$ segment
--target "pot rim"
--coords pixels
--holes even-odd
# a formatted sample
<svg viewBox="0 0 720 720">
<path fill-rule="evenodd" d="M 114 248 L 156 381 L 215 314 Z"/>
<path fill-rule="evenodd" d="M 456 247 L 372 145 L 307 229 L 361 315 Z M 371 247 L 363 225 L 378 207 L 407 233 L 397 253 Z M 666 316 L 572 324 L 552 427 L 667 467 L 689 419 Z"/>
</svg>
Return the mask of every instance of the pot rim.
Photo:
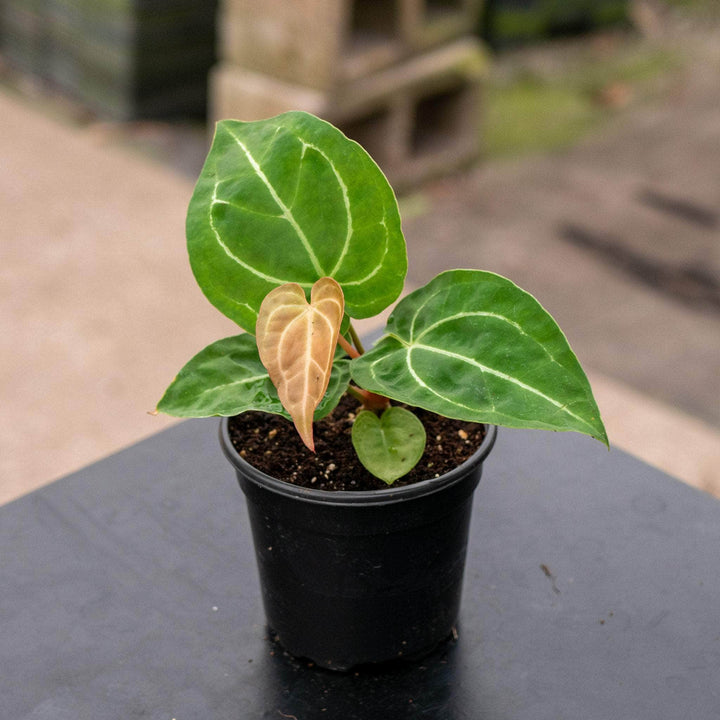
<svg viewBox="0 0 720 720">
<path fill-rule="evenodd" d="M 434 493 L 460 480 L 482 464 L 492 449 L 497 436 L 497 426 L 485 423 L 486 434 L 477 450 L 465 461 L 450 471 L 436 478 L 429 478 L 410 485 L 395 488 L 390 487 L 377 490 L 335 491 L 301 487 L 269 475 L 260 470 L 241 457 L 233 445 L 229 435 L 229 417 L 223 417 L 220 422 L 219 433 L 223 452 L 232 465 L 248 479 L 274 493 L 308 503 L 340 505 L 369 505 L 376 506 L 393 503 Z"/>
</svg>

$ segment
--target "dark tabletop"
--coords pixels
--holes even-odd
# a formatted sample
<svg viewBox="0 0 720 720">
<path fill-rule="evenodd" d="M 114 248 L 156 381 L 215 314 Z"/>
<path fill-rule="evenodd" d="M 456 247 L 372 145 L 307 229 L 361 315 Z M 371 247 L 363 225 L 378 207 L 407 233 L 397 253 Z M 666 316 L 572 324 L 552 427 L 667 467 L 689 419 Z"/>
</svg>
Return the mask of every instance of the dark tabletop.
<svg viewBox="0 0 720 720">
<path fill-rule="evenodd" d="M 257 718 L 312 720 L 431 718 L 441 720 L 703 720 L 720 718 L 720 503 L 617 451 L 576 435 L 501 430 L 476 494 L 459 635 L 425 660 L 343 675 L 315 669 L 286 655 L 266 634 L 243 496 L 217 443 L 217 421 L 189 421 L 0 508 L 0 720 L 241 720 Z"/>
</svg>

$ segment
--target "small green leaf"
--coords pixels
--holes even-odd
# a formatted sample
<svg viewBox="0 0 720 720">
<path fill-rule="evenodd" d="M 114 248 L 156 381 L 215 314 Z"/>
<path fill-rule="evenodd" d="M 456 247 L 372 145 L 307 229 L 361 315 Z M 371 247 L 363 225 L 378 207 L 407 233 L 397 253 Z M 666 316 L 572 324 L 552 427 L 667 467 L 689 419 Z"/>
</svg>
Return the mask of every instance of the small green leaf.
<svg viewBox="0 0 720 720">
<path fill-rule="evenodd" d="M 160 412 L 179 417 L 233 416 L 245 411 L 254 410 L 281 415 L 289 419 L 289 415 L 282 405 L 266 370 L 260 360 L 255 339 L 251 334 L 241 334 L 214 342 L 198 353 L 185 365 L 166 391 L 156 408 Z M 349 361 L 345 359 L 335 359 L 327 392 L 315 412 L 314 419 L 320 419 L 333 410 L 346 390 L 349 380 Z"/>
<path fill-rule="evenodd" d="M 389 318 L 385 336 L 368 352 L 351 362 L 352 378 L 364 389 L 449 417 L 510 427 L 576 431 L 587 434 L 607 444 L 607 437 L 588 381 L 564 335 L 553 319 L 532 296 L 501 276 L 477 270 L 455 270 L 442 273 L 424 287 L 410 294 L 399 303 Z"/>
<path fill-rule="evenodd" d="M 213 143 L 197 183 L 187 212 L 186 231 L 189 256 L 194 275 L 209 301 L 248 332 L 254 333 L 258 310 L 264 297 L 276 287 L 291 282 L 299 283 L 306 292 L 320 277 L 330 276 L 342 286 L 348 316 L 361 319 L 379 313 L 400 295 L 408 265 L 396 199 L 383 173 L 365 151 L 330 124 L 304 112 L 291 112 L 253 123 L 227 119 L 218 123 Z"/>
<path fill-rule="evenodd" d="M 352 442 L 360 461 L 369 472 L 389 485 L 410 471 L 420 459 L 424 451 L 426 440 L 425 430 L 420 420 L 410 411 L 400 407 L 390 407 L 379 417 L 371 411 L 363 411 L 359 413 L 353 425 L 352 434 Z"/>
</svg>

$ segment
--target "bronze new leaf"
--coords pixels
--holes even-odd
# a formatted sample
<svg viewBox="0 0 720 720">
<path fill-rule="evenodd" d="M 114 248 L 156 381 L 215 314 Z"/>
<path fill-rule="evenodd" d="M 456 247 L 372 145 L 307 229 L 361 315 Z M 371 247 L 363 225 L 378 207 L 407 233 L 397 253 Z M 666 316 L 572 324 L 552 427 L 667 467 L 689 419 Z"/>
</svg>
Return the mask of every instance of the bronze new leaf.
<svg viewBox="0 0 720 720">
<path fill-rule="evenodd" d="M 323 277 L 313 285 L 309 304 L 301 285 L 294 283 L 284 284 L 271 291 L 262 302 L 256 323 L 256 337 L 260 358 L 278 392 L 279 399 L 291 417 L 300 436 L 307 447 L 314 452 L 313 429 L 312 425 L 314 412 L 325 394 L 329 383 L 334 355 L 344 311 L 344 297 L 339 284 L 331 278 Z"/>
</svg>

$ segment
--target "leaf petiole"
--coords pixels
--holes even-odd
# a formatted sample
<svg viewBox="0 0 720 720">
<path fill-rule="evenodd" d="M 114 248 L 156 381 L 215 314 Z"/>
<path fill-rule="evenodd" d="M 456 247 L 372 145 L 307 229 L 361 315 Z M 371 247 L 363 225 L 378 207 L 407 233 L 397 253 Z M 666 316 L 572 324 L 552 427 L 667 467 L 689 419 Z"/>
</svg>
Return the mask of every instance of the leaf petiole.
<svg viewBox="0 0 720 720">
<path fill-rule="evenodd" d="M 356 358 L 360 357 L 360 352 L 353 347 L 341 333 L 338 336 L 338 343 L 345 352 L 352 358 Z"/>
<path fill-rule="evenodd" d="M 349 330 L 351 338 L 355 347 L 360 355 L 364 354 L 365 351 L 359 336 L 357 332 L 351 322 L 349 324 Z"/>
<path fill-rule="evenodd" d="M 390 400 L 386 397 L 363 389 L 352 385 L 348 385 L 347 392 L 362 403 L 364 409 L 376 412 L 383 411 L 390 406 Z"/>
<path fill-rule="evenodd" d="M 358 334 L 350 321 L 348 330 L 352 341 L 352 345 L 341 333 L 338 337 L 338 342 L 344 351 L 353 359 L 361 356 L 365 351 Z"/>
</svg>

